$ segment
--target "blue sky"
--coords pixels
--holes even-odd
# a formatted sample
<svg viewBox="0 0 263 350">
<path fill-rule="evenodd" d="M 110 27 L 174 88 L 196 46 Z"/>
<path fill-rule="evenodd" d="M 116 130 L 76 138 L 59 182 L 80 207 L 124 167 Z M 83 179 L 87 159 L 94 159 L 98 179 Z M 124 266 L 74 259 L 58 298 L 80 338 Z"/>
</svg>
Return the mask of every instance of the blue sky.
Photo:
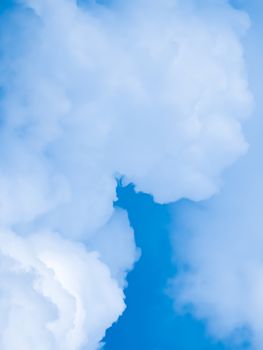
<svg viewBox="0 0 263 350">
<path fill-rule="evenodd" d="M 107 332 L 105 349 L 135 349 L 170 350 L 174 349 L 187 350 L 215 350 L 232 349 L 229 346 L 217 343 L 208 335 L 203 322 L 197 321 L 190 315 L 178 315 L 174 312 L 173 303 L 168 291 L 168 282 L 177 272 L 172 258 L 173 254 L 170 235 L 171 223 L 171 210 L 168 206 L 155 204 L 149 195 L 136 194 L 132 186 L 124 188 L 119 188 L 119 198 L 118 205 L 128 210 L 130 221 L 135 231 L 136 244 L 141 248 L 142 254 L 134 269 L 128 276 L 128 287 L 126 291 L 126 301 L 129 306 L 124 314 L 117 323 Z M 179 208 L 185 204 L 177 203 L 175 210 Z M 178 232 L 182 228 L 178 227 Z"/>
<path fill-rule="evenodd" d="M 0 5 L 0 71 L 1 111 L 0 195 L 0 350 L 96 350 L 102 341 L 104 350 L 261 350 L 263 345 L 263 303 L 262 222 L 261 208 L 263 168 L 261 164 L 262 128 L 262 2 L 255 0 L 177 0 L 153 0 L 115 1 L 101 0 L 86 6 L 91 1 L 47 0 L 25 1 L 1 0 Z"/>
</svg>

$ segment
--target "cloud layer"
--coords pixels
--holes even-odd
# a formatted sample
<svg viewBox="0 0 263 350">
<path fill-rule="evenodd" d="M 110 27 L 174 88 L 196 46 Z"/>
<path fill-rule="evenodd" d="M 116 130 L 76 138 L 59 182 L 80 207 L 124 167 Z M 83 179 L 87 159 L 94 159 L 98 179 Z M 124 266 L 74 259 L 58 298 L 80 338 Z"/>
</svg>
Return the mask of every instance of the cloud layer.
<svg viewBox="0 0 263 350">
<path fill-rule="evenodd" d="M 241 132 L 241 123 L 251 110 L 251 97 L 247 85 L 242 48 L 240 38 L 249 25 L 247 15 L 233 9 L 223 1 L 213 5 L 209 2 L 159 1 L 140 0 L 127 2 L 114 2 L 108 7 L 89 3 L 80 5 L 72 0 L 26 0 L 2 16 L 0 42 L 1 67 L 0 72 L 1 96 L 0 209 L 1 273 L 4 277 L 0 295 L 1 317 L 1 350 L 34 349 L 42 344 L 44 349 L 96 349 L 105 331 L 124 310 L 123 291 L 126 273 L 132 266 L 137 257 L 133 236 L 125 215 L 114 208 L 116 178 L 123 177 L 124 183 L 134 182 L 137 190 L 152 194 L 156 201 L 163 203 L 174 201 L 183 197 L 195 200 L 206 199 L 219 189 L 221 172 L 247 150 L 247 145 Z M 22 319 L 24 324 L 19 338 L 16 334 Z"/>
</svg>

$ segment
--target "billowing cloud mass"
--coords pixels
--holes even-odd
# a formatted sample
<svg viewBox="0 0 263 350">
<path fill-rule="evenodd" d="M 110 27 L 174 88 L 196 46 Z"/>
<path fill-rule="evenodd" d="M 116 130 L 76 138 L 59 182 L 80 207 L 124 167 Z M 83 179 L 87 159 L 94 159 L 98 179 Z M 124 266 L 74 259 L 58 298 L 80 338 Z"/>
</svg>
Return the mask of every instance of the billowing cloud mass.
<svg viewBox="0 0 263 350">
<path fill-rule="evenodd" d="M 100 261 L 97 253 L 93 252 L 88 253 L 81 245 L 67 241 L 54 234 L 38 233 L 26 239 L 18 236 L 11 232 L 2 230 L 1 235 L 1 331 L 1 348 L 6 349 L 78 349 L 86 341 L 88 345 L 85 349 L 94 349 L 104 333 L 105 328 L 109 327 L 112 323 L 124 309 L 123 294 L 116 281 L 111 278 L 109 269 Z"/>
<path fill-rule="evenodd" d="M 262 82 L 263 71 L 261 63 L 262 51 L 261 43 L 262 19 L 257 15 L 262 12 L 262 2 L 254 8 L 254 24 L 247 41 L 247 59 L 251 83 L 256 102 L 254 115 L 246 129 L 250 145 L 250 152 L 228 172 L 223 190 L 220 195 L 211 200 L 194 206 L 189 203 L 184 204 L 177 213 L 177 227 L 181 227 L 181 232 L 175 235 L 175 250 L 180 272 L 174 284 L 174 294 L 177 306 L 191 310 L 198 318 L 205 319 L 212 334 L 219 339 L 225 339 L 236 342 L 232 348 L 237 348 L 237 344 L 244 341 L 250 341 L 249 349 L 261 350 L 263 346 L 263 249 L 263 241 L 262 230 L 263 226 L 262 205 L 263 192 L 262 181 L 263 170 L 262 165 Z"/>
<path fill-rule="evenodd" d="M 3 350 L 61 349 L 66 350 L 97 349 L 106 330 L 124 310 L 123 290 L 126 274 L 138 256 L 135 248 L 134 239 L 125 214 L 114 208 L 116 178 L 123 177 L 123 183 L 133 182 L 137 190 L 152 194 L 159 203 L 171 202 L 183 197 L 195 200 L 206 199 L 219 189 L 221 172 L 247 150 L 247 145 L 241 132 L 241 123 L 251 110 L 251 97 L 247 85 L 242 46 L 239 40 L 250 24 L 246 15 L 230 7 L 226 2 L 158 0 L 115 1 L 107 6 L 69 0 L 24 0 L 12 9 L 2 14 L 0 41 L 1 128 L 0 175 L 0 236 L 1 270 L 0 311 L 0 343 Z"/>
</svg>

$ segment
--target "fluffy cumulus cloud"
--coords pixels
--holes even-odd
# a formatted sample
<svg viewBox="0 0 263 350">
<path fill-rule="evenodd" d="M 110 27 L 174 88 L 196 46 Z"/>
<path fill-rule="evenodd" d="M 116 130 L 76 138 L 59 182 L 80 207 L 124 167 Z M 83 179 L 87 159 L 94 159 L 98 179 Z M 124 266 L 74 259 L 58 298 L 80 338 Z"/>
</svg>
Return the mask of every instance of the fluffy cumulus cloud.
<svg viewBox="0 0 263 350">
<path fill-rule="evenodd" d="M 249 4 L 253 9 L 253 26 L 246 43 L 249 74 L 255 98 L 255 113 L 246 129 L 250 145 L 250 152 L 228 172 L 225 185 L 220 195 L 211 200 L 194 206 L 188 202 L 183 204 L 177 213 L 177 217 L 181 232 L 175 235 L 175 249 L 180 273 L 174 283 L 174 294 L 177 306 L 192 312 L 199 318 L 206 320 L 210 331 L 214 336 L 234 343 L 233 348 L 239 348 L 238 344 L 249 342 L 249 346 L 244 348 L 260 350 L 263 346 L 263 264 L 262 255 L 263 237 L 262 198 L 263 194 L 262 183 L 262 127 L 262 80 L 263 72 L 261 64 L 262 50 L 261 42 L 262 24 L 262 17 L 257 14 L 262 13 L 262 4 L 256 2 Z"/>
<path fill-rule="evenodd" d="M 1 142 L 0 159 L 0 235 L 1 283 L 0 296 L 1 350 L 27 349 L 97 349 L 106 329 L 115 321 L 124 309 L 123 289 L 127 272 L 132 266 L 137 257 L 133 236 L 125 214 L 114 208 L 116 178 L 123 177 L 123 183 L 133 182 L 137 190 L 152 194 L 156 201 L 163 203 L 185 197 L 195 200 L 206 199 L 219 189 L 221 172 L 247 150 L 241 129 L 241 122 L 250 113 L 251 99 L 247 86 L 242 47 L 240 39 L 250 23 L 246 15 L 230 7 L 226 2 L 158 0 L 114 1 L 107 5 L 69 0 L 24 0 L 12 9 L 3 12 L 0 27 Z"/>
<path fill-rule="evenodd" d="M 80 348 L 86 341 L 88 345 L 85 349 L 94 349 L 106 330 L 124 309 L 123 294 L 116 281 L 112 280 L 109 268 L 100 261 L 97 253 L 85 251 L 84 247 L 79 244 L 63 239 L 57 235 L 45 233 L 38 233 L 26 239 L 18 236 L 10 231 L 1 230 L 1 239 L 1 320 L 0 343 L 2 349 L 49 349 L 74 350 Z"/>
</svg>

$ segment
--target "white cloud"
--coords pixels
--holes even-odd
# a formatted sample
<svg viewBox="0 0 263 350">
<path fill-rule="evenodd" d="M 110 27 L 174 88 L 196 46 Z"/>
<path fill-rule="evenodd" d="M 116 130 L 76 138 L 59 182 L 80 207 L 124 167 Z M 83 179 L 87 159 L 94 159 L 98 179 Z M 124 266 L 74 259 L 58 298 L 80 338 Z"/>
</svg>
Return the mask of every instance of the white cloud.
<svg viewBox="0 0 263 350">
<path fill-rule="evenodd" d="M 89 345 L 84 349 L 95 349 L 103 336 L 105 331 L 119 315 L 124 310 L 123 293 L 111 276 L 109 268 L 99 260 L 97 253 L 93 252 L 88 253 L 81 244 L 65 240 L 58 235 L 47 233 L 38 233 L 27 238 L 20 237 L 10 231 L 1 230 L 0 236 L 1 246 L 1 318 L 0 343 L 2 349 L 45 349 L 72 350 L 79 349 L 87 343 Z"/>
<path fill-rule="evenodd" d="M 126 275 L 128 270 L 131 269 L 135 261 L 139 258 L 140 254 L 139 250 L 135 250 L 135 244 L 133 232 L 129 225 L 127 215 L 126 213 L 119 209 L 118 209 L 106 225 L 101 228 L 88 242 L 89 248 L 99 252 L 101 260 L 110 268 L 112 277 L 115 278 L 122 287 L 126 285 Z"/>
<path fill-rule="evenodd" d="M 263 329 L 263 303 L 262 294 L 263 290 L 262 233 L 263 224 L 262 215 L 262 173 L 263 169 L 261 164 L 262 150 L 262 78 L 263 72 L 261 63 L 262 51 L 261 44 L 262 22 L 256 7 L 252 13 L 254 17 L 253 26 L 246 43 L 247 59 L 251 85 L 255 98 L 255 114 L 246 129 L 250 144 L 250 152 L 228 172 L 222 193 L 214 199 L 194 207 L 187 205 L 182 207 L 178 215 L 178 219 L 181 224 L 182 233 L 176 233 L 175 248 L 182 269 L 175 283 L 174 295 L 178 306 L 185 306 L 190 308 L 196 316 L 206 320 L 210 330 L 215 337 L 232 341 L 247 340 L 251 342 L 251 349 L 262 349 L 263 343 L 262 333 Z"/>
<path fill-rule="evenodd" d="M 105 331 L 123 310 L 123 288 L 127 271 L 137 258 L 132 233 L 123 214 L 114 210 L 116 176 L 124 176 L 124 182 L 134 182 L 137 190 L 151 193 L 157 202 L 169 202 L 184 197 L 196 200 L 207 198 L 218 190 L 221 172 L 248 148 L 241 131 L 241 122 L 250 113 L 251 97 L 247 87 L 242 47 L 240 37 L 248 26 L 247 15 L 232 9 L 224 2 L 194 6 L 182 1 L 157 1 L 115 2 L 111 9 L 101 6 L 92 6 L 87 10 L 78 7 L 73 0 L 29 0 L 2 20 L 0 37 L 1 57 L 0 81 L 2 88 L 1 112 L 0 191 L 0 225 L 6 230 L 2 239 L 12 242 L 20 248 L 11 254 L 12 261 L 3 257 L 3 273 L 8 283 L 5 292 L 2 321 L 10 317 L 10 324 L 2 329 L 3 350 L 16 349 L 17 344 L 7 343 L 18 340 L 26 350 L 35 349 L 36 343 L 41 337 L 44 348 L 66 349 L 65 339 L 74 322 L 70 310 L 79 302 L 79 318 L 67 342 L 69 349 L 78 349 L 87 341 L 87 349 L 95 349 Z M 12 336 L 24 315 L 26 320 L 22 341 Z M 97 251 L 100 257 L 83 251 L 74 241 L 85 242 L 86 249 Z M 38 317 L 32 326 L 31 313 L 27 311 L 32 306 L 34 315 L 38 309 Z M 29 340 L 27 327 L 34 327 L 36 336 Z M 20 300 L 20 311 L 12 311 L 16 299 Z M 50 232 L 48 238 L 35 232 Z M 114 246 L 120 247 L 117 255 L 111 250 Z M 56 316 L 59 308 L 59 314 L 65 315 L 62 320 Z M 13 259 L 18 269 L 14 274 Z M 47 248 L 44 259 L 41 250 Z"/>
</svg>

